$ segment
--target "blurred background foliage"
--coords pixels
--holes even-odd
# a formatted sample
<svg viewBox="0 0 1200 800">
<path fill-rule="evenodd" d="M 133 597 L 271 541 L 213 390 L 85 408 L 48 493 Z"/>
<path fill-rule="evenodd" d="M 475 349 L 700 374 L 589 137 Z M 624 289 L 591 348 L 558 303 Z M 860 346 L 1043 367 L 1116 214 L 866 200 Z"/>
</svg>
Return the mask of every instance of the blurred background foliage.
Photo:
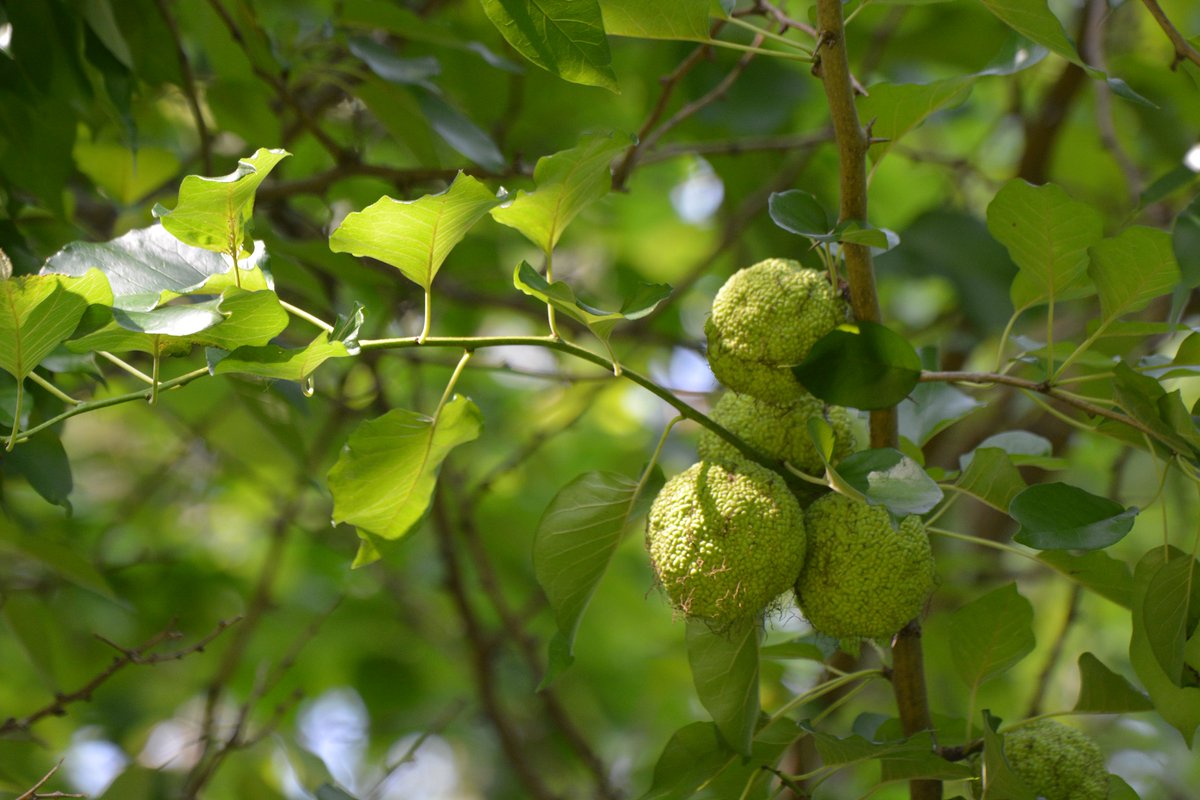
<svg viewBox="0 0 1200 800">
<path fill-rule="evenodd" d="M 538 349 L 481 351 L 458 386 L 484 410 L 485 435 L 451 455 L 429 520 L 385 562 L 351 572 L 356 539 L 350 527 L 332 527 L 323 477 L 354 424 L 394 407 L 432 409 L 453 366 L 448 355 L 407 350 L 330 363 L 318 373 L 313 396 L 291 383 L 209 378 L 163 396 L 155 409 L 132 403 L 70 420 L 60 434 L 3 456 L 0 664 L 0 789 L 19 795 L 65 758 L 51 786 L 96 797 L 342 797 L 317 788 L 335 781 L 356 798 L 611 797 L 640 795 L 671 732 L 705 715 L 692 694 L 680 622 L 658 594 L 638 535 L 625 541 L 581 628 L 574 667 L 538 694 L 553 621 L 531 572 L 532 531 L 551 496 L 577 473 L 601 468 L 636 477 L 672 412 L 638 387 Z M 837 167 L 822 90 L 809 65 L 674 42 L 610 40 L 620 93 L 566 83 L 514 54 L 474 1 L 441 0 L 8 0 L 0 3 L 0 246 L 24 274 L 71 240 L 103 241 L 150 223 L 154 202 L 171 204 L 184 174 L 222 175 L 258 146 L 291 151 L 258 193 L 254 237 L 265 240 L 280 297 L 328 319 L 365 306 L 364 336 L 413 335 L 420 329 L 422 294 L 383 265 L 329 252 L 327 234 L 346 215 L 385 194 L 404 199 L 439 190 L 462 167 L 495 188 L 526 188 L 536 158 L 573 146 L 584 131 L 639 132 L 644 145 L 617 172 L 618 190 L 587 210 L 562 240 L 556 271 L 602 308 L 638 281 L 669 282 L 678 290 L 661 312 L 617 331 L 619 356 L 704 408 L 715 385 L 701 355 L 702 326 L 713 293 L 732 271 L 769 255 L 810 259 L 803 242 L 774 226 L 765 212 L 768 192 L 800 187 L 836 207 Z M 1051 4 L 1092 64 L 1103 64 L 1156 107 L 1128 103 L 1053 55 L 1013 75 L 981 77 L 873 165 L 871 222 L 900 232 L 903 244 L 878 260 L 885 318 L 918 346 L 937 345 L 943 367 L 988 365 L 1011 310 L 1007 290 L 1015 269 L 982 220 L 988 201 L 1009 177 L 1055 182 L 1105 212 L 1109 232 L 1133 220 L 1169 227 L 1196 193 L 1200 107 L 1195 64 L 1170 69 L 1173 48 L 1140 3 L 1065 0 Z M 925 635 L 934 711 L 961 716 L 967 690 L 948 675 L 947 611 L 1014 578 L 1036 609 L 1037 651 L 982 693 L 978 706 L 1005 717 L 1070 706 L 1077 690 L 1076 655 L 1086 649 L 1128 674 L 1128 612 L 1028 561 L 938 541 L 939 581 Z M 1158 468 L 1150 456 L 1075 432 L 1019 394 L 992 393 L 963 421 L 927 441 L 926 464 L 948 468 L 990 433 L 1029 428 L 1054 443 L 1054 476 L 1147 509 L 1114 554 L 1134 562 L 1166 525 L 1190 530 L 1199 515 L 1195 495 L 1171 481 L 1157 504 Z M 975 73 L 1020 42 L 978 1 L 923 3 L 853 2 L 848 47 L 861 83 L 918 84 Z M 538 334 L 546 312 L 511 288 L 512 265 L 538 256 L 515 231 L 484 219 L 439 274 L 435 334 Z M 1118 772 L 1147 799 L 1193 797 L 1200 767 L 1174 731 L 1144 715 L 1087 721 Z M 134 384 L 107 364 L 63 358 L 52 367 L 61 385 L 120 394 Z M 818 675 L 814 662 L 777 660 L 764 667 L 764 708 L 776 707 Z M 1007 516 L 963 502 L 941 524 L 999 540 L 1012 534 Z M 693 462 L 695 428 L 680 425 L 661 459 L 669 475 Z M 843 772 L 823 796 L 859 797 L 876 778 L 869 768 Z M 874 686 L 839 715 L 894 714 L 886 687 Z M 1200 6 L 1189 0 L 1161 3 L 1182 31 L 1200 31 Z M 1084 328 L 1090 305 L 1063 303 L 1056 325 L 1070 333 Z M 805 630 L 792 609 L 772 618 L 772 641 Z M 11 425 L 14 382 L 0 375 L 0 426 Z M 54 416 L 58 400 L 33 388 L 32 420 Z M 1188 279 L 1200 274 L 1200 241 L 1178 253 Z M 64 714 L 24 722 L 65 695 Z M 1143 349 L 1171 354 L 1176 339 L 1146 339 Z M 785 2 L 784 12 L 807 21 L 810 3 Z M 166 631 L 175 637 L 144 653 L 138 648 Z M 199 351 L 168 374 L 204 365 Z M 1052 473 L 1025 466 L 1031 483 Z M 295 323 L 283 339 L 305 342 Z"/>
</svg>

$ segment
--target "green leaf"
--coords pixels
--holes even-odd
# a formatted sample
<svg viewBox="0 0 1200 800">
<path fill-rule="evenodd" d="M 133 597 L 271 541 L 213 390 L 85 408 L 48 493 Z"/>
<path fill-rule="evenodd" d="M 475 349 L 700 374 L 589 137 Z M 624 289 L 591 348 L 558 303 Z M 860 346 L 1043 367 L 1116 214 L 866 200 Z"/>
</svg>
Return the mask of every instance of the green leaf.
<svg viewBox="0 0 1200 800">
<path fill-rule="evenodd" d="M 748 617 L 718 631 L 713 629 L 707 621 L 690 618 L 687 623 L 687 651 L 697 695 L 712 717 L 727 744 L 735 751 L 745 756 L 751 755 L 751 743 L 760 709 L 759 692 L 759 645 L 761 637 L 761 623 L 756 617 Z"/>
<path fill-rule="evenodd" d="M 954 665 L 959 675 L 972 690 L 1005 672 L 1034 650 L 1035 644 L 1033 629 L 1033 608 L 1029 601 L 1019 594 L 1015 584 L 1009 584 L 981 596 L 954 612 L 950 620 L 950 642 Z"/>
<path fill-rule="evenodd" d="M 453 149 L 486 169 L 496 172 L 502 172 L 506 165 L 505 157 L 491 136 L 468 117 L 448 102 L 438 93 L 431 90 L 418 93 L 417 102 L 424 118 L 438 135 Z"/>
<path fill-rule="evenodd" d="M 809 392 L 831 404 L 871 410 L 889 408 L 903 400 L 918 383 L 921 371 L 921 360 L 906 339 L 882 325 L 869 322 L 860 322 L 853 325 L 842 325 L 815 343 L 804 362 L 792 369 L 797 378 Z"/>
<path fill-rule="evenodd" d="M 1008 510 L 1010 515 L 1022 526 L 1013 540 L 1040 550 L 1066 549 L 1075 550 L 1093 550 L 1108 547 L 1123 538 L 1131 529 L 1139 509 L 1135 507 L 1126 508 L 1113 500 L 1095 495 L 1077 487 L 1056 482 L 1030 486 L 1013 499 Z"/>
<path fill-rule="evenodd" d="M 236 170 L 228 175 L 213 178 L 191 175 L 185 177 L 180 186 L 178 201 L 174 209 L 169 210 L 157 205 L 153 211 L 166 230 L 184 243 L 212 251 L 240 257 L 246 237 L 246 230 L 252 216 L 255 194 L 258 187 L 277 164 L 290 154 L 284 150 L 259 148 L 250 158 L 239 160 Z"/>
<path fill-rule="evenodd" d="M 0 367 L 19 381 L 23 380 L 75 330 L 89 304 L 90 288 L 81 292 L 71 290 L 98 286 L 94 273 L 91 277 L 67 278 L 56 275 L 26 275 L 0 281 Z"/>
<path fill-rule="evenodd" d="M 872 505 L 881 505 L 897 516 L 925 513 L 933 509 L 943 498 L 942 491 L 917 462 L 897 450 L 890 448 L 878 448 L 854 453 L 839 463 L 834 470 L 841 483 L 849 484 Z"/>
<path fill-rule="evenodd" d="M 1142 620 L 1148 645 L 1163 672 L 1174 685 L 1182 687 L 1184 682 L 1185 645 L 1195 627 L 1195 619 L 1200 610 L 1200 580 L 1197 575 L 1198 565 L 1193 557 L 1179 557 L 1163 563 L 1150 576 L 1142 603 Z"/>
<path fill-rule="evenodd" d="M 1174 253 L 1181 270 L 1182 289 L 1193 288 L 1200 285 L 1200 194 L 1190 202 L 1190 203 L 1175 219 L 1172 230 L 1172 238 Z"/>
<path fill-rule="evenodd" d="M 343 341 L 330 340 L 329 334 L 322 332 L 310 344 L 303 348 L 289 349 L 274 345 L 252 347 L 242 346 L 227 355 L 210 350 L 210 371 L 213 375 L 228 374 L 247 374 L 265 378 L 302 382 L 328 359 L 347 357 L 351 355 Z"/>
<path fill-rule="evenodd" d="M 1073 711 L 1081 713 L 1128 713 L 1153 710 L 1153 703 L 1124 677 L 1112 671 L 1090 652 L 1085 652 L 1080 655 L 1078 662 L 1080 673 L 1080 691 Z"/>
<path fill-rule="evenodd" d="M 1034 793 L 1026 787 L 1025 783 L 1012 768 L 1005 755 L 1003 745 L 1003 736 L 997 732 L 1001 721 L 985 709 L 982 713 L 984 720 L 983 733 L 984 745 L 982 773 L 983 796 L 995 800 L 1037 800 Z"/>
<path fill-rule="evenodd" d="M 195 343 L 227 350 L 233 350 L 242 346 L 263 346 L 285 329 L 290 320 L 274 292 L 266 290 L 252 292 L 230 287 L 221 297 L 216 310 L 225 317 L 219 324 L 204 331 L 202 335 L 194 337 Z"/>
<path fill-rule="evenodd" d="M 987 208 L 988 232 L 1006 247 L 1020 270 L 1011 287 L 1011 300 L 1017 309 L 1090 294 L 1092 290 L 1087 284 L 1088 248 L 1102 239 L 1103 223 L 1100 213 L 1089 205 L 1071 199 L 1064 190 L 1052 183 L 1037 187 L 1015 178 L 1004 185 Z"/>
<path fill-rule="evenodd" d="M 611 58 L 598 0 L 481 0 L 485 12 L 507 41 L 528 60 L 567 81 L 620 91 L 611 65 Z"/>
<path fill-rule="evenodd" d="M 870 149 L 871 158 L 877 162 L 888 153 L 896 142 L 937 111 L 960 104 L 969 96 L 976 76 L 961 76 L 922 84 L 879 83 L 871 86 L 867 96 L 858 99 L 857 104 L 860 118 L 874 121 L 871 130 L 872 136 L 886 141 L 877 142 Z"/>
<path fill-rule="evenodd" d="M 514 270 L 514 285 L 525 294 L 538 299 L 585 325 L 604 345 L 616 366 L 617 361 L 609 342 L 612 331 L 618 322 L 637 319 L 649 313 L 672 292 L 671 287 L 664 284 L 641 284 L 636 294 L 624 303 L 621 310 L 613 312 L 600 310 L 580 302 L 567 284 L 561 281 L 550 283 L 526 262 L 522 261 Z"/>
<path fill-rule="evenodd" d="M 386 196 L 362 211 L 349 214 L 330 236 L 330 250 L 374 258 L 395 267 L 406 277 L 428 291 L 437 272 L 451 251 L 465 236 L 468 230 L 490 209 L 502 202 L 481 181 L 460 172 L 445 191 L 410 201 L 398 201 Z"/>
<path fill-rule="evenodd" d="M 899 244 L 899 236 L 890 230 L 876 228 L 860 221 L 850 220 L 836 224 L 815 196 L 801 190 L 790 190 L 770 194 L 768 202 L 769 214 L 776 225 L 790 232 L 817 242 L 827 243 L 842 242 L 872 247 L 882 251 L 890 250 Z"/>
<path fill-rule="evenodd" d="M 1158 602 L 1152 599 L 1153 590 L 1152 583 L 1162 584 L 1162 579 L 1154 580 L 1165 566 L 1179 562 L 1184 566 L 1176 567 L 1168 575 L 1186 570 L 1195 561 L 1192 557 L 1172 548 L 1164 552 L 1164 547 L 1156 546 L 1147 552 L 1135 568 L 1133 589 L 1132 632 L 1129 651 L 1131 664 L 1163 719 L 1178 730 L 1190 748 L 1200 721 L 1200 687 L 1193 686 L 1181 687 L 1165 672 L 1155 653 L 1155 645 L 1151 640 L 1146 620 L 1148 603 Z M 1155 638 L 1160 639 L 1161 632 L 1156 632 Z"/>
<path fill-rule="evenodd" d="M 820 634 L 812 633 L 778 644 L 760 647 L 760 655 L 765 658 L 789 660 L 795 659 L 825 662 L 837 651 L 838 645 L 837 640 Z"/>
<path fill-rule="evenodd" d="M 608 35 L 648 39 L 706 41 L 709 37 L 709 0 L 674 0 L 668 3 L 649 3 L 644 0 L 600 0 L 604 29 Z"/>
<path fill-rule="evenodd" d="M 950 384 L 941 382 L 923 382 L 916 385 L 909 394 L 898 406 L 900 433 L 919 446 L 923 446 L 937 433 L 972 413 L 984 404 Z M 922 348 L 919 356 L 924 368 L 934 370 L 939 367 L 936 348 Z"/>
<path fill-rule="evenodd" d="M 544 252 L 551 253 L 566 227 L 586 206 L 608 193 L 611 188 L 611 163 L 616 154 L 629 147 L 636 139 L 624 134 L 609 133 L 584 136 L 577 146 L 539 159 L 534 170 L 535 191 L 520 190 L 514 199 L 490 213 L 497 222 L 517 230 Z"/>
<path fill-rule="evenodd" d="M 549 600 L 569 663 L 576 633 L 583 614 L 620 543 L 628 532 L 632 523 L 646 513 L 663 481 L 661 470 L 655 470 L 651 480 L 639 490 L 638 482 L 615 473 L 599 472 L 584 473 L 561 489 L 543 513 L 534 536 L 533 565 L 536 578 Z"/>
<path fill-rule="evenodd" d="M 402 58 L 385 45 L 363 36 L 350 36 L 347 45 L 350 52 L 365 63 L 376 75 L 390 82 L 405 85 L 417 84 L 428 85 L 428 81 L 442 72 L 438 60 L 430 55 L 413 58 Z"/>
<path fill-rule="evenodd" d="M 1008 454 L 1003 449 L 992 447 L 979 447 L 970 454 L 970 462 L 961 475 L 957 484 L 959 489 L 1003 513 L 1007 513 L 1013 498 L 1026 488 L 1026 484 Z"/>
<path fill-rule="evenodd" d="M 1144 309 L 1154 298 L 1171 293 L 1180 281 L 1180 271 L 1173 252 L 1171 235 L 1163 231 L 1141 226 L 1132 226 L 1115 237 L 1102 240 L 1089 248 L 1092 263 L 1087 269 L 1099 292 L 1103 324 L 1129 313 Z"/>
<path fill-rule="evenodd" d="M 70 514 L 72 509 L 69 497 L 74 487 L 70 463 L 59 436 L 53 430 L 44 430 L 26 440 L 0 461 L 5 470 L 11 470 L 25 477 L 31 487 L 47 502 L 60 506 Z"/>
<path fill-rule="evenodd" d="M 1136 791 L 1123 779 L 1119 776 L 1110 773 L 1108 776 L 1108 796 L 1107 800 L 1141 800 Z"/>
<path fill-rule="evenodd" d="M 232 260 L 226 255 L 186 245 L 157 224 L 148 228 L 132 230 L 117 238 L 103 243 L 72 242 L 49 258 L 41 272 L 80 276 L 94 268 L 102 272 L 110 284 L 113 297 L 110 303 L 116 307 L 136 311 L 149 311 L 171 296 L 189 294 L 204 289 L 214 293 L 235 284 L 232 274 Z M 240 262 L 242 288 L 269 288 L 261 271 L 247 272 L 265 258 L 265 250 L 260 245 L 248 262 Z"/>
<path fill-rule="evenodd" d="M 975 449 L 997 448 L 1005 452 L 1013 464 L 1021 466 L 1033 466 L 1048 470 L 1065 468 L 1066 460 L 1052 457 L 1052 443 L 1044 437 L 1027 431 L 1006 431 L 989 436 L 977 445 Z M 974 451 L 960 457 L 960 469 L 967 470 L 974 456 Z M 1007 506 L 1000 510 L 1007 510 Z"/>
<path fill-rule="evenodd" d="M 772 721 L 757 732 L 752 745 L 752 756 L 748 761 L 730 749 L 713 723 L 693 723 L 677 731 L 668 742 L 655 766 L 651 788 L 639 800 L 685 800 L 698 797 L 717 799 L 729 797 L 766 798 L 765 790 L 772 775 L 763 768 L 775 765 L 790 746 L 805 733 L 792 720 L 784 715 Z"/>
<path fill-rule="evenodd" d="M 932 734 L 928 732 L 921 732 L 906 740 L 903 747 L 880 757 L 881 772 L 880 783 L 910 780 L 920 778 L 943 780 L 964 780 L 972 778 L 974 774 L 973 768 L 967 764 L 948 761 L 935 751 Z"/>
<path fill-rule="evenodd" d="M 979 0 L 985 7 L 1018 33 L 1044 46 L 1053 52 L 1082 67 L 1087 66 L 1080 58 L 1073 43 L 1068 39 L 1059 20 L 1050 10 L 1045 0 Z"/>
<path fill-rule="evenodd" d="M 1088 551 L 1078 555 L 1063 550 L 1051 550 L 1038 553 L 1038 558 L 1077 583 L 1127 609 L 1132 608 L 1133 577 L 1126 562 L 1115 558 L 1101 550 Z"/>
<path fill-rule="evenodd" d="M 1178 404 L 1178 398 L 1172 399 L 1157 380 L 1137 372 L 1121 361 L 1114 369 L 1113 387 L 1114 397 L 1126 413 L 1152 430 L 1171 447 L 1182 454 L 1196 453 L 1196 428 L 1185 408 L 1182 420 L 1177 411 L 1172 412 L 1172 405 Z"/>
<path fill-rule="evenodd" d="M 333 522 L 355 524 L 364 540 L 354 566 L 370 563 L 375 539 L 394 541 L 404 537 L 424 515 L 431 501 L 441 463 L 453 448 L 477 438 L 482 426 L 481 414 L 473 402 L 456 394 L 442 409 L 437 419 L 403 409 L 395 409 L 375 419 L 364 422 L 352 432 L 346 446 L 327 478 L 333 498 Z"/>
</svg>

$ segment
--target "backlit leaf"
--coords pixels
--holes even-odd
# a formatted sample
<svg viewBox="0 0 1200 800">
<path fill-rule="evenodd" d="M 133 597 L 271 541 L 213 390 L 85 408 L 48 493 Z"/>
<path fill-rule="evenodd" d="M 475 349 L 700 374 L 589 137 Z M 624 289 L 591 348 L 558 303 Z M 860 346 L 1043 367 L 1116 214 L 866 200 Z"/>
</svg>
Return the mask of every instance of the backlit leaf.
<svg viewBox="0 0 1200 800">
<path fill-rule="evenodd" d="M 618 90 L 598 0 L 481 0 L 484 10 L 506 40 L 528 60 L 567 81 L 606 88 L 614 92 Z"/>
<path fill-rule="evenodd" d="M 720 630 L 713 629 L 708 621 L 692 618 L 687 623 L 687 650 L 695 687 L 701 702 L 709 712 L 727 744 L 738 753 L 749 756 L 755 727 L 760 712 L 759 689 L 759 647 L 762 626 L 756 617 L 748 617 Z"/>
</svg>

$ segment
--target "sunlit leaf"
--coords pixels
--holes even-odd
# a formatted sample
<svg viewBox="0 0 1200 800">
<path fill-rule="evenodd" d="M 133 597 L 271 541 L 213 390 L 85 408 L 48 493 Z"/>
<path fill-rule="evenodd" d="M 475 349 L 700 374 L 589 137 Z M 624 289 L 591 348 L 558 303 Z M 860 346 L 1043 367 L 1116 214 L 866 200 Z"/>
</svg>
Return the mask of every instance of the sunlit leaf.
<svg viewBox="0 0 1200 800">
<path fill-rule="evenodd" d="M 478 438 L 482 425 L 482 416 L 473 401 L 456 394 L 442 409 L 437 419 L 405 409 L 394 409 L 379 417 L 362 423 L 351 433 L 346 447 L 326 478 L 333 497 L 333 519 L 335 523 L 345 522 L 356 526 L 365 540 L 355 566 L 370 562 L 372 539 L 393 541 L 404 537 L 424 515 L 430 504 L 441 464 L 454 447 Z"/>
<path fill-rule="evenodd" d="M 1115 237 L 1102 240 L 1089 249 L 1091 260 L 1088 272 L 1098 289 L 1103 322 L 1146 308 L 1151 300 L 1170 293 L 1179 283 L 1180 271 L 1173 252 L 1171 235 L 1163 231 L 1141 226 L 1132 226 Z"/>
<path fill-rule="evenodd" d="M 917 462 L 895 449 L 881 448 L 857 452 L 844 459 L 834 468 L 839 479 L 854 488 L 870 504 L 883 506 L 897 516 L 925 513 L 934 508 L 943 498 L 942 491 Z"/>
<path fill-rule="evenodd" d="M 490 212 L 496 221 L 519 231 L 545 253 L 553 250 L 566 227 L 587 205 L 608 193 L 611 188 L 611 162 L 617 153 L 629 147 L 635 140 L 627 135 L 611 133 L 586 135 L 577 146 L 539 159 L 534 170 L 535 191 L 520 190 L 514 199 Z"/>
<path fill-rule="evenodd" d="M 666 39 L 700 41 L 707 40 L 709 33 L 709 0 L 674 0 L 668 3 L 649 3 L 644 0 L 600 0 L 605 31 L 610 35 L 649 39 Z"/>
<path fill-rule="evenodd" d="M 210 370 L 214 375 L 227 374 L 246 374 L 266 378 L 299 382 L 304 380 L 326 361 L 331 358 L 343 358 L 351 355 L 343 342 L 330 339 L 329 334 L 322 332 L 307 347 L 291 349 L 272 345 L 252 347 L 239 347 L 227 355 L 212 351 L 210 358 Z"/>
<path fill-rule="evenodd" d="M 73 332 L 91 302 L 103 301 L 107 290 L 104 280 L 96 273 L 80 278 L 65 278 L 57 275 L 19 276 L 0 281 L 0 367 L 19 381 L 23 380 Z"/>
<path fill-rule="evenodd" d="M 568 81 L 618 91 L 598 0 L 481 0 L 484 10 L 506 40 L 529 61 Z"/>
<path fill-rule="evenodd" d="M 260 184 L 280 161 L 291 154 L 283 150 L 261 148 L 248 158 L 239 160 L 237 167 L 231 174 L 213 178 L 191 175 L 184 178 L 180 186 L 178 202 L 172 210 L 157 205 L 154 212 L 166 230 L 184 243 L 215 252 L 241 256 L 248 224 L 252 216 L 255 194 Z"/>
</svg>

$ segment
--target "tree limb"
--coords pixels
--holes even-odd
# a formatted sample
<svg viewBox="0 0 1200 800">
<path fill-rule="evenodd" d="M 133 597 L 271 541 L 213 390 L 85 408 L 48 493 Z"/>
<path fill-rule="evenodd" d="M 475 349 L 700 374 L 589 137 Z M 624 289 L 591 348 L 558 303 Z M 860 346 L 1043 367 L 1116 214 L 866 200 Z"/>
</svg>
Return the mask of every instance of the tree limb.
<svg viewBox="0 0 1200 800">
<path fill-rule="evenodd" d="M 1200 54 L 1179 31 L 1170 20 L 1156 0 L 1142 0 L 1144 4 L 1172 43 L 1175 50 L 1175 56 L 1170 69 L 1175 70 L 1181 62 L 1188 60 L 1200 66 Z"/>
</svg>

